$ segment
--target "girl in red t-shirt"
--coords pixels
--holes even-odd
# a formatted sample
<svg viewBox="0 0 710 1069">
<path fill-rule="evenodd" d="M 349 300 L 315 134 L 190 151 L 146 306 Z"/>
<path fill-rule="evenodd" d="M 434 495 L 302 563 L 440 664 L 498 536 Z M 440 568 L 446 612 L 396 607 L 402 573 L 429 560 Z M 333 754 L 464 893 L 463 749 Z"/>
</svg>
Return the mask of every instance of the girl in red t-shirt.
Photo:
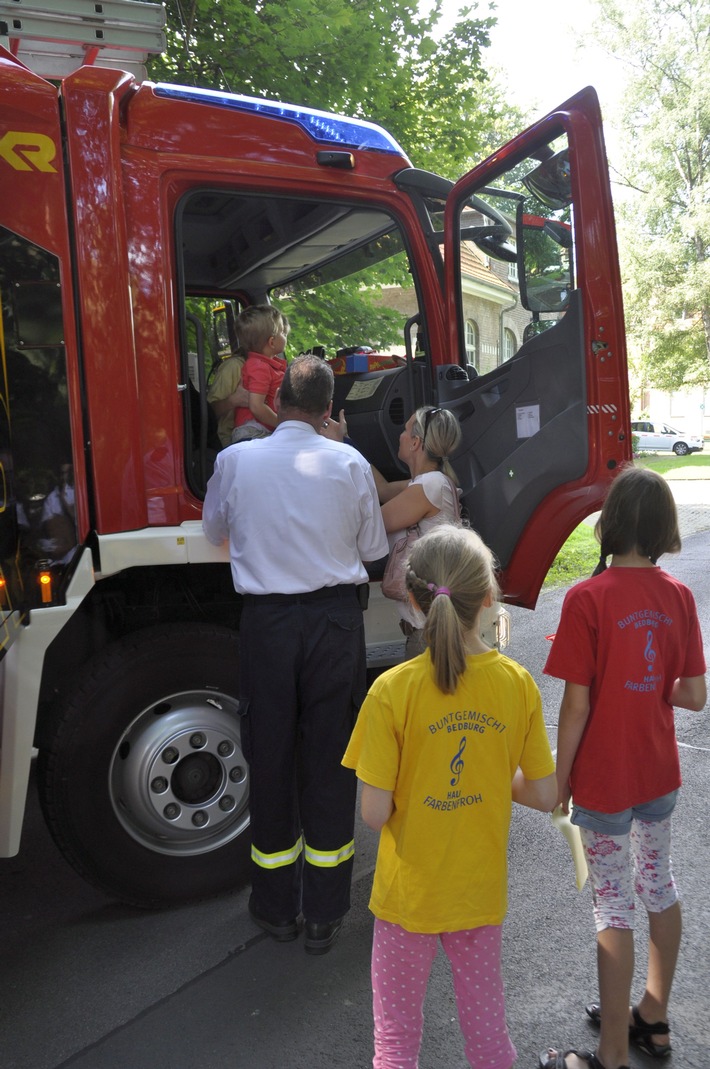
<svg viewBox="0 0 710 1069">
<path fill-rule="evenodd" d="M 674 499 L 666 481 L 651 470 L 629 467 L 622 471 L 610 487 L 596 530 L 601 546 L 601 561 L 593 577 L 569 589 L 545 672 L 566 681 L 559 719 L 557 764 L 558 802 L 566 813 L 573 796 L 572 822 L 579 826 L 592 885 L 596 927 L 600 1002 L 588 1005 L 587 1014 L 601 1027 L 597 1052 L 548 1050 L 540 1056 L 541 1069 L 627 1069 L 629 1039 L 652 1058 L 665 1058 L 671 1051 L 667 1011 L 681 936 L 681 910 L 670 861 L 670 824 L 681 778 L 672 707 L 701 710 L 706 703 L 705 661 L 695 602 L 689 589 L 655 565 L 662 553 L 677 552 L 681 546 Z M 634 965 L 634 888 L 649 915 L 649 948 L 646 987 L 638 1004 L 629 1008 Z"/>
</svg>

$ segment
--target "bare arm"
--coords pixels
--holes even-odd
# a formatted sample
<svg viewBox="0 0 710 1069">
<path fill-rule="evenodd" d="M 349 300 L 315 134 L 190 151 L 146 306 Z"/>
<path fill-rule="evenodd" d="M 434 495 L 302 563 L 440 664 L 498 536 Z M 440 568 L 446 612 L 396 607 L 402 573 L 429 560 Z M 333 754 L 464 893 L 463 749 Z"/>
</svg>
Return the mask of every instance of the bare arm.
<svg viewBox="0 0 710 1069">
<path fill-rule="evenodd" d="M 387 822 L 394 809 L 393 798 L 393 792 L 379 788 L 363 783 L 361 799 L 361 811 L 363 819 L 368 826 L 376 831 L 380 831 Z"/>
<path fill-rule="evenodd" d="M 268 427 L 275 428 L 278 421 L 277 414 L 271 407 L 266 404 L 265 399 L 266 395 L 249 392 L 248 396 L 249 400 L 248 406 L 253 417 L 260 422 Z"/>
<path fill-rule="evenodd" d="M 557 766 L 558 804 L 561 804 L 565 813 L 569 812 L 570 787 L 569 780 L 573 763 L 586 725 L 590 710 L 589 699 L 589 688 L 582 685 L 566 682 L 559 717 L 557 748 Z"/>
<path fill-rule="evenodd" d="M 388 481 L 373 464 L 371 466 L 380 504 L 384 504 L 399 494 L 409 486 L 409 480 L 400 480 Z"/>
<path fill-rule="evenodd" d="M 244 360 L 236 356 L 231 356 L 222 361 L 216 371 L 215 378 L 207 393 L 207 397 L 218 420 L 233 413 L 235 407 L 248 407 L 248 391 L 242 386 L 241 381 Z"/>
<path fill-rule="evenodd" d="M 248 407 L 249 403 L 249 393 L 240 384 L 233 393 L 222 399 L 213 401 L 212 406 L 215 414 L 218 419 L 232 411 L 237 407 Z"/>
<path fill-rule="evenodd" d="M 388 533 L 405 529 L 417 523 L 424 518 L 436 515 L 440 510 L 433 505 L 426 496 L 420 484 L 409 485 L 395 496 L 382 505 L 382 513 L 385 529 Z"/>
<path fill-rule="evenodd" d="M 671 705 L 694 711 L 701 711 L 705 706 L 707 699 L 707 691 L 706 678 L 702 676 L 678 678 L 675 682 L 671 694 Z"/>
<path fill-rule="evenodd" d="M 512 785 L 512 793 L 513 801 L 522 805 L 545 812 L 551 812 L 556 804 L 558 791 L 556 774 L 554 773 L 540 779 L 530 780 L 525 778 L 522 770 L 518 768 L 513 778 Z"/>
</svg>

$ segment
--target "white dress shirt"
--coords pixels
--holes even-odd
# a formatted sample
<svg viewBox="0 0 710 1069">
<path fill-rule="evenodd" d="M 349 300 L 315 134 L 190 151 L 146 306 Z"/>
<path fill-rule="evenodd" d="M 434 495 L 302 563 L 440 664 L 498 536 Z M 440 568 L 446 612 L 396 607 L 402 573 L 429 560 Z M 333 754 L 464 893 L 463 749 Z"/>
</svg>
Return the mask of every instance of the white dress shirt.
<svg viewBox="0 0 710 1069">
<path fill-rule="evenodd" d="M 364 457 L 352 447 L 323 437 L 309 424 L 296 419 L 280 423 L 270 437 L 230 446 L 217 455 L 214 472 L 208 484 L 203 510 L 203 529 L 208 540 L 217 546 L 229 539 L 232 575 L 236 591 L 243 594 L 302 593 L 328 586 L 364 583 L 368 577 L 362 561 L 379 559 L 388 553 L 388 544 L 371 469 Z"/>
</svg>

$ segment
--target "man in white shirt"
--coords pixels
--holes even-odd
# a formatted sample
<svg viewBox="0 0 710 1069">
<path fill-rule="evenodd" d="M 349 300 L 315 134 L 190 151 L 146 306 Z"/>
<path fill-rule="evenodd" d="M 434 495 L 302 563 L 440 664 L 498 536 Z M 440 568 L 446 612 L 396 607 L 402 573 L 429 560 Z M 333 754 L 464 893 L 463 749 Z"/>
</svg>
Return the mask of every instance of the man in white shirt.
<svg viewBox="0 0 710 1069">
<path fill-rule="evenodd" d="M 349 906 L 354 846 L 355 776 L 340 764 L 365 690 L 365 644 L 360 596 L 368 587 L 364 561 L 385 557 L 388 547 L 370 464 L 354 449 L 319 434 L 330 418 L 333 392 L 333 372 L 322 359 L 306 355 L 288 367 L 277 399 L 278 425 L 270 437 L 236 445 L 219 453 L 204 501 L 203 529 L 214 545 L 229 540 L 234 588 L 244 596 L 241 623 L 240 689 L 243 744 L 251 772 L 252 890 L 249 907 L 254 921 L 280 942 L 297 938 L 299 913 L 304 912 L 306 952 L 325 953 L 336 939 Z"/>
</svg>

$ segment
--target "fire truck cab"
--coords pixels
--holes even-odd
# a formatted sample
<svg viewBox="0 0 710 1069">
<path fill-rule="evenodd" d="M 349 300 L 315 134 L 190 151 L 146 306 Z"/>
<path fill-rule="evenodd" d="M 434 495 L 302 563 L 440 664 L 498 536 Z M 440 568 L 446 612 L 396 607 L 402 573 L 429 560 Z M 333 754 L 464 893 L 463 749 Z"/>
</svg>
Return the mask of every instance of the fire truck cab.
<svg viewBox="0 0 710 1069">
<path fill-rule="evenodd" d="M 620 277 L 600 114 L 595 91 L 585 88 L 455 183 L 413 167 L 391 135 L 372 124 L 291 104 L 144 81 L 121 69 L 84 64 L 55 84 L 23 65 L 11 47 L 0 50 L 0 356 L 0 604 L 2 616 L 0 795 L 0 854 L 18 852 L 33 747 L 42 808 L 59 849 L 83 876 L 124 901 L 154 907 L 236 885 L 248 860 L 248 769 L 240 744 L 237 694 L 239 599 L 232 589 L 226 552 L 211 547 L 201 533 L 201 505 L 217 447 L 207 394 L 240 307 L 270 300 L 287 312 L 313 299 L 336 305 L 344 283 L 373 294 L 399 317 L 401 344 L 386 358 L 357 351 L 337 363 L 335 409 L 344 408 L 352 441 L 387 477 L 403 478 L 397 443 L 407 417 L 423 403 L 451 409 L 460 421 L 464 442 L 454 461 L 469 519 L 498 557 L 505 600 L 532 608 L 551 562 L 575 526 L 599 507 L 610 479 L 631 453 Z M 366 625 L 371 666 L 392 664 L 403 654 L 396 612 L 381 596 L 374 569 Z M 473 330 L 487 317 L 492 324 L 485 354 Z M 366 340 L 356 330 L 342 344 L 355 350 Z"/>
</svg>

